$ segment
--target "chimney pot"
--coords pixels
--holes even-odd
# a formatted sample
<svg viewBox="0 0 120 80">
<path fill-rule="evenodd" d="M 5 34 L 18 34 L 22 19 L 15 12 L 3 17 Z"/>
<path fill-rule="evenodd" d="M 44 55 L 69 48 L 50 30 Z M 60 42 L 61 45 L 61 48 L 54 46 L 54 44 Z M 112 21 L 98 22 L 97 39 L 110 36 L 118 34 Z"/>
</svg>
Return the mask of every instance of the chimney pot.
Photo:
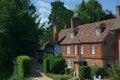
<svg viewBox="0 0 120 80">
<path fill-rule="evenodd" d="M 71 28 L 74 28 L 81 24 L 81 22 L 80 18 L 78 18 L 74 17 L 76 18 L 71 18 Z"/>
</svg>

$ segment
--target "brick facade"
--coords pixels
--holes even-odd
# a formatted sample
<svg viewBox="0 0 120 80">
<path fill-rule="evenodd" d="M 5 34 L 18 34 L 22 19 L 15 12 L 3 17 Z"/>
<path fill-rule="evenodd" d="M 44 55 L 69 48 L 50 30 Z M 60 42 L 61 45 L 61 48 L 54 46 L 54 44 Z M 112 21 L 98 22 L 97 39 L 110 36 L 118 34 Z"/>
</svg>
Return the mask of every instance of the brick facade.
<svg viewBox="0 0 120 80">
<path fill-rule="evenodd" d="M 72 67 L 77 74 L 77 69 L 76 69 L 79 65 L 80 67 L 80 64 L 75 62 L 75 59 L 77 59 L 79 55 L 80 55 L 84 58 L 85 58 L 86 61 L 88 66 L 93 66 L 93 62 L 94 63 L 98 66 L 103 66 L 104 62 L 108 63 L 106 64 L 111 64 L 115 63 L 116 59 L 116 56 L 113 54 L 115 54 L 113 51 L 114 48 L 112 47 L 114 43 L 115 42 L 110 42 L 115 39 L 109 40 L 109 38 L 104 40 L 109 42 L 105 43 L 105 42 L 98 43 L 91 43 L 87 44 L 89 43 L 83 44 L 72 44 L 68 45 L 70 46 L 70 53 L 68 56 L 66 53 L 66 45 L 62 45 L 62 53 L 63 57 L 67 60 L 65 61 L 70 60 L 71 60 L 71 69 Z M 95 54 L 91 54 L 91 45 L 92 45 L 94 44 Z M 80 53 L 80 45 L 84 46 L 83 47 L 83 54 L 81 55 Z M 76 52 L 78 53 L 74 54 L 74 46 L 76 46 Z M 110 57 L 111 54 L 113 56 L 114 55 L 114 57 Z"/>
</svg>

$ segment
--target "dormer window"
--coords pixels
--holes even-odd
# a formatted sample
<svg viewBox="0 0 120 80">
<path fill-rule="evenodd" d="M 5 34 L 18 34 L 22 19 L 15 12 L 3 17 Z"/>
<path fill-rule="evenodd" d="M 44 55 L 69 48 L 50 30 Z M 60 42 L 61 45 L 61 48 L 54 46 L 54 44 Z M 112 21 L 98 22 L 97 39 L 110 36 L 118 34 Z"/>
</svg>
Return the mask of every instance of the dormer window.
<svg viewBox="0 0 120 80">
<path fill-rule="evenodd" d="M 75 35 L 73 31 L 70 36 L 72 37 L 70 38 L 74 38 L 74 34 Z"/>
<path fill-rule="evenodd" d="M 98 37 L 101 33 L 101 28 L 97 28 L 96 30 L 96 34 Z"/>
<path fill-rule="evenodd" d="M 96 35 L 99 36 L 103 31 L 104 33 L 105 29 L 106 24 L 105 23 L 101 23 L 99 27 L 97 28 L 96 29 Z"/>
<path fill-rule="evenodd" d="M 75 29 L 71 32 L 70 37 L 73 38 L 77 35 L 78 31 L 77 27 L 76 29 Z"/>
</svg>

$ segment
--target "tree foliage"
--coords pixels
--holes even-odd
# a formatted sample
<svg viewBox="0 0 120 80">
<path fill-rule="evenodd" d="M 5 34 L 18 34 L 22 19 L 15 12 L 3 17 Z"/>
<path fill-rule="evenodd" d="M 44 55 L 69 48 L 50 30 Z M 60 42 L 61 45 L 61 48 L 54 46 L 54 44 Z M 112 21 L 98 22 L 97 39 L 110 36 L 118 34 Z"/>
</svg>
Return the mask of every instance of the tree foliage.
<svg viewBox="0 0 120 80">
<path fill-rule="evenodd" d="M 111 14 L 110 10 L 108 14 L 103 10 L 101 4 L 97 1 L 99 0 L 90 0 L 87 2 L 86 2 L 83 0 L 82 1 L 82 3 L 77 5 L 75 10 L 75 14 L 77 14 L 77 16 L 81 19 L 82 23 L 86 24 L 84 23 L 90 23 L 103 20 L 107 19 L 114 18 L 113 14 Z"/>
<path fill-rule="evenodd" d="M 29 55 L 35 51 L 38 46 L 39 36 L 41 34 L 40 31 L 42 29 L 39 29 L 39 22 L 36 22 L 36 20 L 38 16 L 36 13 L 35 5 L 31 4 L 30 0 L 0 0 L 0 73 L 2 73 L 2 71 L 5 75 L 5 71 L 6 72 L 12 71 L 12 61 L 13 57 L 17 56 L 18 55 L 24 54 Z M 7 70 L 9 69 L 9 71 Z M 9 65 L 9 68 L 8 67 Z"/>
<path fill-rule="evenodd" d="M 64 8 L 64 3 L 58 0 L 51 3 L 52 10 L 51 8 L 51 13 L 48 18 L 49 20 L 50 28 L 54 26 L 55 25 L 57 25 L 59 29 L 60 30 L 64 28 L 64 26 L 65 26 L 69 27 L 70 25 L 70 20 L 73 15 L 73 11 L 70 10 L 65 7 Z"/>
</svg>

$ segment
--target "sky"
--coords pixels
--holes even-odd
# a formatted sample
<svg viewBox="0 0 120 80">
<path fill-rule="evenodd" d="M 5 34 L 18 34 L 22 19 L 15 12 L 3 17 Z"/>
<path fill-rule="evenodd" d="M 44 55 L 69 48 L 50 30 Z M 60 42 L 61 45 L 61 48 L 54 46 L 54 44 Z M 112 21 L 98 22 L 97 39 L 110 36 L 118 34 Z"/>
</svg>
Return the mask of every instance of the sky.
<svg viewBox="0 0 120 80">
<path fill-rule="evenodd" d="M 36 7 L 38 12 L 38 14 L 39 14 L 41 19 L 41 23 L 48 22 L 48 17 L 51 12 L 51 4 L 49 3 L 56 1 L 54 0 L 31 0 L 32 4 L 33 2 Z M 98 0 L 101 5 L 102 5 L 103 9 L 104 10 L 108 10 L 112 11 L 113 14 L 116 14 L 116 6 L 120 4 L 120 0 Z M 80 4 L 82 0 L 62 0 L 60 1 L 64 2 L 64 6 L 68 9 L 73 10 L 75 9 L 77 4 Z M 87 1 L 89 0 L 84 0 Z"/>
</svg>

